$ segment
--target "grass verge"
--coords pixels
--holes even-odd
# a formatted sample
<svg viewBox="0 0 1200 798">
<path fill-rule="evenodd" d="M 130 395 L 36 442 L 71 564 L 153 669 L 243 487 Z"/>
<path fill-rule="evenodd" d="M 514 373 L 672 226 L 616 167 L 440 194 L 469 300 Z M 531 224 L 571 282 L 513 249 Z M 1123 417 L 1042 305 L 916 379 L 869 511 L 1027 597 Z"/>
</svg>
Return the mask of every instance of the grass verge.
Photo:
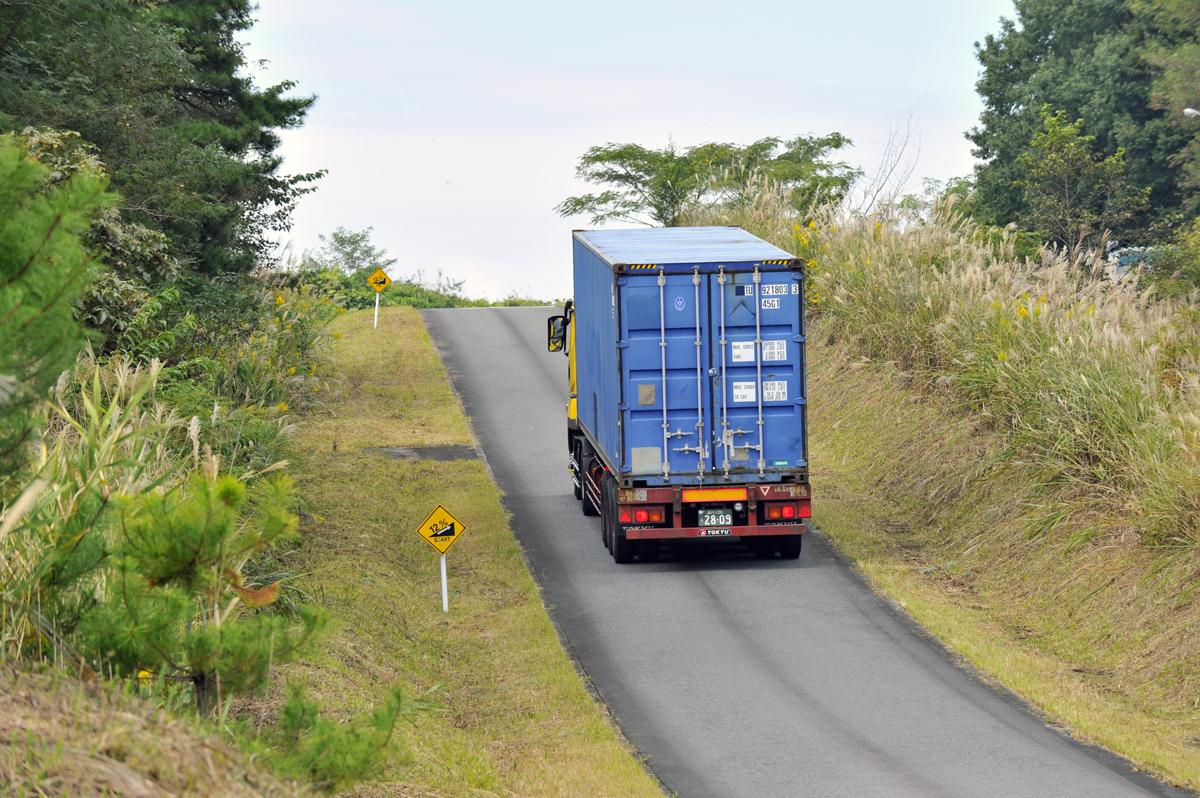
<svg viewBox="0 0 1200 798">
<path fill-rule="evenodd" d="M 302 420 L 295 436 L 301 456 L 294 473 L 306 504 L 302 520 L 301 583 L 330 613 L 329 633 L 306 660 L 283 667 L 281 680 L 303 680 L 324 710 L 337 717 L 368 708 L 388 684 L 401 683 L 409 696 L 428 692 L 444 711 L 423 714 L 402 730 L 400 750 L 389 758 L 382 778 L 355 788 L 354 795 L 659 795 L 659 789 L 628 748 L 562 649 L 509 526 L 499 493 L 482 461 L 397 460 L 371 449 L 472 443 L 467 422 L 418 314 L 410 308 L 384 308 L 376 331 L 369 311 L 347 313 L 336 321 L 335 365 L 341 385 L 324 409 Z M 442 614 L 436 553 L 412 531 L 439 502 L 464 522 L 469 531 L 449 554 L 450 613 Z M 266 718 L 278 710 L 279 689 L 260 709 Z"/>
<path fill-rule="evenodd" d="M 868 362 L 817 329 L 810 338 L 810 395 L 821 400 L 812 404 L 811 441 L 818 525 L 842 551 L 854 558 L 873 585 L 989 678 L 994 678 L 1083 740 L 1102 745 L 1169 781 L 1200 789 L 1200 608 L 1194 598 L 1197 576 L 1193 550 L 1159 552 L 1124 539 L 1136 533 L 1099 504 L 1093 512 L 1064 486 L 1046 486 L 1036 466 L 1012 457 L 1004 436 L 957 409 L 949 396 L 917 388 L 890 364 Z M 1066 517 L 1054 512 L 1062 508 L 1077 508 Z"/>
</svg>

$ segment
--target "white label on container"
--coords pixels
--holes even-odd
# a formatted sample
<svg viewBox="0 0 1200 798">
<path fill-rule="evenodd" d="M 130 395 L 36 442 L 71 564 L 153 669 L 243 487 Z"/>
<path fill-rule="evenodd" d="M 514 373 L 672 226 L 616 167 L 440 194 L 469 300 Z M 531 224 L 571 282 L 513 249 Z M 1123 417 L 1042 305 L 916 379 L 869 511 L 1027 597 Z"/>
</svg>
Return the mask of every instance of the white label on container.
<svg viewBox="0 0 1200 798">
<path fill-rule="evenodd" d="M 799 283 L 792 283 L 791 288 L 791 295 L 799 295 Z"/>
<path fill-rule="evenodd" d="M 766 284 L 762 286 L 761 294 L 765 296 L 780 295 L 788 295 L 788 288 L 786 284 Z"/>
<path fill-rule="evenodd" d="M 741 382 L 735 381 L 733 384 L 733 402 L 737 403 L 756 402 L 756 384 L 752 381 Z"/>
<path fill-rule="evenodd" d="M 762 342 L 762 357 L 763 361 L 785 361 L 787 358 L 786 340 L 771 340 Z"/>
<path fill-rule="evenodd" d="M 763 381 L 763 402 L 786 401 L 788 397 L 788 387 L 786 381 Z"/>
<path fill-rule="evenodd" d="M 762 310 L 780 309 L 780 299 L 773 297 L 764 297 L 761 301 Z"/>
<path fill-rule="evenodd" d="M 755 345 L 753 341 L 747 341 L 743 342 L 732 342 L 731 347 L 731 359 L 733 363 L 746 362 L 754 362 L 754 353 Z"/>
</svg>

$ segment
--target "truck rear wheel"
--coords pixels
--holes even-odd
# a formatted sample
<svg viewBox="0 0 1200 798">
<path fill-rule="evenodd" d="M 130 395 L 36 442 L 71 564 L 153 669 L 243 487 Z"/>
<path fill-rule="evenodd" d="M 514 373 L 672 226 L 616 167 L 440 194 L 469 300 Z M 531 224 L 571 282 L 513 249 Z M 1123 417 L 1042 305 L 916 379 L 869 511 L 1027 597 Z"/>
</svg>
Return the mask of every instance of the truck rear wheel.
<svg viewBox="0 0 1200 798">
<path fill-rule="evenodd" d="M 615 513 L 609 512 L 608 497 L 602 482 L 602 504 L 600 516 L 601 518 L 601 532 L 602 542 L 606 550 L 611 553 L 612 547 L 612 528 L 616 518 Z"/>
<path fill-rule="evenodd" d="M 607 537 L 607 542 L 615 562 L 622 564 L 631 563 L 636 555 L 638 544 L 627 539 L 621 527 L 618 515 L 619 511 L 616 493 L 616 486 L 615 479 L 606 472 L 601 475 L 603 519 L 602 525 Z"/>
</svg>

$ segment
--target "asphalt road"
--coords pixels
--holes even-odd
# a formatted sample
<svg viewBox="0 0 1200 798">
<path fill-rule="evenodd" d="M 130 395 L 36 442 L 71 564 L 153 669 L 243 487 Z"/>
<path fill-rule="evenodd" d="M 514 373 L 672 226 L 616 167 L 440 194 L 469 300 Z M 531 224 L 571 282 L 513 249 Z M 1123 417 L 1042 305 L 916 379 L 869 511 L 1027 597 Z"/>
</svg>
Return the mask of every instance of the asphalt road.
<svg viewBox="0 0 1200 798">
<path fill-rule="evenodd" d="M 923 796 L 1084 797 L 1183 795 L 1131 770 L 1124 762 L 1098 749 L 1082 746 L 1048 726 L 1011 695 L 990 688 L 956 665 L 939 645 L 874 593 L 818 533 L 808 536 L 799 561 L 758 561 L 732 542 L 715 549 L 688 549 L 654 564 L 616 565 L 601 543 L 599 519 L 583 517 L 567 476 L 564 419 L 566 359 L 544 350 L 546 308 L 427 310 L 423 316 L 465 404 L 561 634 L 626 734 L 667 789 L 682 796 Z M 820 482 L 813 497 L 819 520 Z"/>
</svg>

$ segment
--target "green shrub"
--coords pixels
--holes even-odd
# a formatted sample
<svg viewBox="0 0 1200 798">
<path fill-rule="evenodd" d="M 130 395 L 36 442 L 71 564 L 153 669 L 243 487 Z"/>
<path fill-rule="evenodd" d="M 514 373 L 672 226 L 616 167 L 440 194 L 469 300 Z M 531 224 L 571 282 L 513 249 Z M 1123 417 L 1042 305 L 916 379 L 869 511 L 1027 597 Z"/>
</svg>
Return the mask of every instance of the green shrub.
<svg viewBox="0 0 1200 798">
<path fill-rule="evenodd" d="M 324 788 L 337 789 L 373 776 L 380 769 L 394 741 L 395 726 L 402 720 L 410 720 L 418 713 L 432 710 L 436 706 L 425 700 L 410 700 L 405 698 L 399 686 L 393 686 L 374 710 L 341 723 L 325 718 L 301 685 L 291 684 L 276 728 L 272 733 L 274 743 L 283 753 L 281 768 L 291 775 L 304 778 Z"/>
<path fill-rule="evenodd" d="M 347 310 L 371 308 L 375 302 L 376 292 L 367 282 L 367 277 L 375 270 L 371 267 L 349 272 L 331 268 L 306 268 L 294 273 L 291 277 L 292 284 L 308 287 L 316 294 Z M 484 300 L 470 299 L 462 295 L 462 281 L 455 281 L 439 273 L 433 284 L 427 284 L 420 278 L 396 280 L 379 295 L 381 306 L 409 306 L 422 309 L 485 306 L 489 303 Z"/>
</svg>

